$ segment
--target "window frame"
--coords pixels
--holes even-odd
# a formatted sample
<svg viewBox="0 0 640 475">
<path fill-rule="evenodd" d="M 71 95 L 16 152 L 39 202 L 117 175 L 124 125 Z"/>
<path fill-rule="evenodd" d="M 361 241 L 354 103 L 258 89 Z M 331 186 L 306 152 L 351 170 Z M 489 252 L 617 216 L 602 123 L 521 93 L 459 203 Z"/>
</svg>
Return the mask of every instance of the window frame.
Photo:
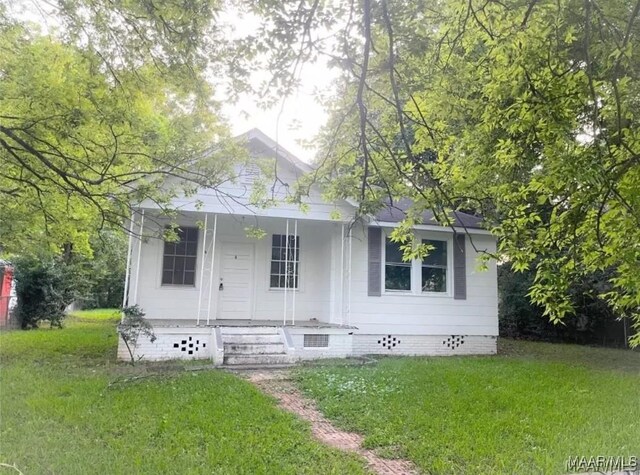
<svg viewBox="0 0 640 475">
<path fill-rule="evenodd" d="M 184 231 L 188 229 L 192 229 L 196 231 L 195 251 L 195 255 L 183 255 L 171 254 L 167 255 L 165 252 L 167 241 L 163 239 L 161 240 L 160 253 L 161 258 L 160 273 L 160 287 L 166 288 L 189 289 L 196 289 L 197 287 L 199 275 L 198 267 L 200 256 L 199 248 L 201 241 L 200 229 L 195 225 L 179 225 L 177 229 Z M 193 274 L 194 276 L 192 284 L 188 283 L 164 283 L 165 259 L 167 256 L 175 258 L 178 257 L 188 258 L 195 258 Z M 173 272 L 175 272 L 175 264 L 174 262 Z M 177 241 L 172 244 L 177 244 L 181 241 Z M 188 271 L 183 270 L 183 274 Z M 193 241 L 185 241 L 189 243 Z"/>
<path fill-rule="evenodd" d="M 383 242 L 383 255 L 382 264 L 383 270 L 382 274 L 383 276 L 383 280 L 382 285 L 385 292 L 394 293 L 411 293 L 413 286 L 413 276 L 414 272 L 413 267 L 413 261 L 408 261 L 394 262 L 390 264 L 387 261 L 386 254 L 387 256 L 387 243 L 390 242 L 394 244 L 402 245 L 399 243 L 394 243 L 390 241 L 390 237 L 385 235 Z M 386 273 L 388 265 L 402 268 L 409 269 L 409 289 L 388 289 L 386 286 Z"/>
<path fill-rule="evenodd" d="M 446 292 L 428 291 L 422 291 L 422 259 L 415 259 L 410 262 L 411 266 L 411 290 L 400 290 L 386 289 L 385 283 L 386 277 L 386 240 L 390 237 L 392 230 L 383 230 L 382 234 L 381 265 L 381 283 L 382 295 L 391 296 L 409 296 L 439 298 L 453 298 L 453 235 L 449 234 L 445 235 L 441 233 L 425 231 L 414 231 L 414 236 L 417 242 L 422 242 L 422 240 L 442 241 L 446 243 L 447 262 L 446 273 Z"/>
<path fill-rule="evenodd" d="M 446 294 L 450 292 L 449 274 L 450 272 L 449 260 L 450 248 L 448 241 L 436 239 L 421 237 L 421 243 L 424 244 L 424 241 L 430 241 L 445 242 L 445 247 L 444 249 L 446 262 L 444 266 L 433 264 L 425 264 L 424 260 L 419 260 L 420 271 L 419 282 L 420 292 L 424 294 Z M 424 290 L 422 283 L 424 268 L 439 269 L 445 269 L 445 291 Z"/>
<path fill-rule="evenodd" d="M 271 271 L 271 267 L 274 262 L 285 264 L 285 260 L 273 260 L 273 253 L 274 245 L 273 240 L 274 236 L 280 236 L 281 239 L 286 237 L 287 233 L 271 233 L 271 239 L 269 243 L 268 255 L 269 255 L 267 270 L 267 287 L 269 291 L 280 291 L 289 290 L 297 292 L 300 292 L 302 287 L 301 278 L 301 256 L 302 252 L 301 239 L 301 235 L 288 234 L 289 238 L 294 238 L 294 242 L 297 244 L 295 253 L 297 260 L 294 267 L 295 271 L 293 278 L 297 285 L 296 287 L 288 286 L 278 286 L 276 287 L 272 286 L 271 281 L 272 276 L 278 275 L 280 277 L 285 276 L 286 280 L 286 274 L 273 274 Z M 285 249 L 281 244 L 279 249 Z"/>
</svg>

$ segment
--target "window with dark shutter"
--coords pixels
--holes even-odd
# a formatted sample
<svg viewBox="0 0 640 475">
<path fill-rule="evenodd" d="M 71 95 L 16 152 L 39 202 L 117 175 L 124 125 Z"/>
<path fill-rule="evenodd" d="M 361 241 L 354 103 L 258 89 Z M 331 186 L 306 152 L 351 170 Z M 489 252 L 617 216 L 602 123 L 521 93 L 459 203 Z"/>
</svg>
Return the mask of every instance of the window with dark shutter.
<svg viewBox="0 0 640 475">
<path fill-rule="evenodd" d="M 447 242 L 445 241 L 423 239 L 422 243 L 430 246 L 431 248 L 428 255 L 421 261 L 421 286 L 422 292 L 447 292 L 447 267 L 448 263 L 447 256 Z"/>
<path fill-rule="evenodd" d="M 162 285 L 176 285 L 195 286 L 195 276 L 197 255 L 198 237 L 198 227 L 182 227 L 177 230 L 179 240 L 175 242 L 164 241 Z"/>
<path fill-rule="evenodd" d="M 412 262 L 403 260 L 403 250 L 400 248 L 401 244 L 392 241 L 386 237 L 385 248 L 385 290 L 390 290 L 411 291 L 411 284 Z"/>
</svg>

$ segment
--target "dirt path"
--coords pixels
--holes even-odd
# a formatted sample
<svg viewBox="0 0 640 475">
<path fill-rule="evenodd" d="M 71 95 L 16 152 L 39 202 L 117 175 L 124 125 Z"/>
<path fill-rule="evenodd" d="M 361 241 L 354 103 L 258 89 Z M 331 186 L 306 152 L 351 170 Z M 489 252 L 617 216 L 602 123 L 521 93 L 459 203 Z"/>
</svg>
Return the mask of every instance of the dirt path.
<svg viewBox="0 0 640 475">
<path fill-rule="evenodd" d="M 269 370 L 261 371 L 247 371 L 244 376 L 264 392 L 276 398 L 282 408 L 311 423 L 313 436 L 326 445 L 349 452 L 356 453 L 364 458 L 368 463 L 369 468 L 375 473 L 385 475 L 416 474 L 417 470 L 410 461 L 401 459 L 385 459 L 380 457 L 371 450 L 362 447 L 363 437 L 358 434 L 344 431 L 336 427 L 318 411 L 313 401 L 304 397 L 291 381 L 287 370 Z"/>
</svg>

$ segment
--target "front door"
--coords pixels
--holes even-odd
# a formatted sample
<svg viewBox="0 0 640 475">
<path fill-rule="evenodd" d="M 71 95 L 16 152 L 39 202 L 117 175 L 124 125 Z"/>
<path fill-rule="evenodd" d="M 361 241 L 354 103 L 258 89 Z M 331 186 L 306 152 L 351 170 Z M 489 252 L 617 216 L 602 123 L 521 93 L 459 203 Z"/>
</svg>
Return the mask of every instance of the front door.
<svg viewBox="0 0 640 475">
<path fill-rule="evenodd" d="M 253 264 L 253 244 L 237 243 L 223 243 L 222 250 L 221 269 L 218 287 L 219 299 L 219 319 L 250 319 L 252 312 L 253 278 L 252 274 Z"/>
</svg>

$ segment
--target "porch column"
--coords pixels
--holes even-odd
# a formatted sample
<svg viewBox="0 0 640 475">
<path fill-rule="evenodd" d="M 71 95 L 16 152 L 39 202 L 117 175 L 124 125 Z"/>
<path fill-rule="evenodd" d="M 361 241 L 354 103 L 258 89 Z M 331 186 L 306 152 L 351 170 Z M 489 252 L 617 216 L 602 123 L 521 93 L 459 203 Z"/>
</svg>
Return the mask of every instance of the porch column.
<svg viewBox="0 0 640 475">
<path fill-rule="evenodd" d="M 330 280 L 330 322 L 336 324 L 345 324 L 345 304 L 344 300 L 345 292 L 345 278 L 346 276 L 345 267 L 347 256 L 346 251 L 347 251 L 345 239 L 345 223 L 340 224 L 335 224 L 332 234 L 331 241 Z"/>
<path fill-rule="evenodd" d="M 196 325 L 199 326 L 200 320 L 202 301 L 202 297 L 204 285 L 205 264 L 206 256 L 206 246 L 208 227 L 208 213 L 205 213 L 204 227 L 203 229 L 202 250 L 201 265 L 200 280 L 198 296 L 198 308 L 197 312 Z"/>
<path fill-rule="evenodd" d="M 134 288 L 133 303 L 135 306 L 138 302 L 138 292 L 140 276 L 140 265 L 142 249 L 144 229 L 144 223 L 145 211 L 146 210 L 142 209 L 141 213 L 139 233 L 138 240 L 139 238 L 136 260 L 135 284 Z"/>
<path fill-rule="evenodd" d="M 134 212 L 132 210 L 130 217 L 128 233 L 128 243 L 127 252 L 126 267 L 124 289 L 123 295 L 122 308 L 126 307 L 128 304 L 128 298 L 130 278 L 133 241 Z M 122 321 L 124 318 L 124 312 L 122 315 Z"/>
<path fill-rule="evenodd" d="M 213 291 L 213 283 L 214 271 L 215 255 L 217 232 L 217 221 L 218 215 L 215 213 L 214 218 L 213 235 L 212 239 L 211 258 L 210 264 L 209 287 L 209 292 L 207 308 L 207 325 L 209 325 L 210 321 L 211 306 Z M 203 255 L 203 260 L 205 257 Z"/>
</svg>

